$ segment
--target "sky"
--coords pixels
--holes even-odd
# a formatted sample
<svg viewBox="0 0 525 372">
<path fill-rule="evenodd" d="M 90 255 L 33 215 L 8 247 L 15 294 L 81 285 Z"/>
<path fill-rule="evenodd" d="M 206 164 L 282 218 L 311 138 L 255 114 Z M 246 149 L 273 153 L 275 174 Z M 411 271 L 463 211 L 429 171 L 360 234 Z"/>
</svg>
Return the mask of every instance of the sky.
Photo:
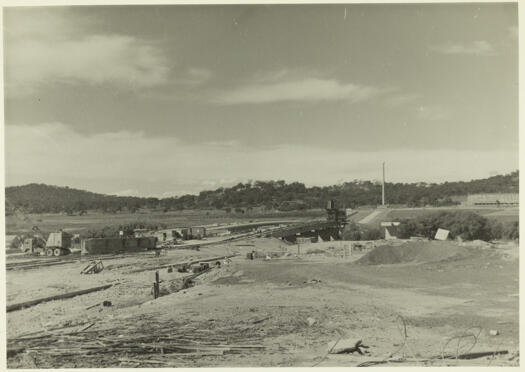
<svg viewBox="0 0 525 372">
<path fill-rule="evenodd" d="M 356 180 L 378 180 L 381 176 L 381 162 L 385 161 L 388 182 L 442 182 L 482 178 L 518 170 L 518 16 L 516 3 L 419 4 L 207 5 L 89 6 L 4 8 L 4 85 L 6 186 L 35 182 L 71 187 L 109 194 L 166 197 L 198 192 L 252 180 L 283 180 L 321 186 Z"/>
</svg>

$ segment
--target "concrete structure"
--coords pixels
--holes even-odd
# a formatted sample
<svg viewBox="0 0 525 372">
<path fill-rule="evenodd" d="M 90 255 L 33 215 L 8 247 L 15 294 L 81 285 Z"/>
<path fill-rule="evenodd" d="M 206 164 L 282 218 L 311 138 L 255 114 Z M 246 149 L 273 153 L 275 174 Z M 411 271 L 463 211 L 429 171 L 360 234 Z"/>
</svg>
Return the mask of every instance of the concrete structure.
<svg viewBox="0 0 525 372">
<path fill-rule="evenodd" d="M 166 229 L 164 230 L 160 230 L 151 232 L 150 236 L 156 237 L 157 238 L 159 242 L 172 241 L 181 236 L 176 230 L 170 229 Z"/>
<path fill-rule="evenodd" d="M 464 205 L 469 206 L 485 206 L 508 207 L 515 207 L 519 206 L 519 193 L 487 193 L 485 194 L 472 194 L 467 196 L 467 199 L 464 203 Z"/>
<path fill-rule="evenodd" d="M 400 226 L 400 222 L 381 222 L 381 227 L 384 228 L 384 235 L 386 240 L 390 240 L 397 239 L 398 237 L 398 227 Z"/>
<path fill-rule="evenodd" d="M 206 228 L 201 226 L 202 227 L 191 227 L 191 235 L 193 239 L 201 239 L 205 237 L 206 237 Z"/>
<path fill-rule="evenodd" d="M 197 239 L 201 239 L 205 237 L 206 237 L 206 228 L 202 226 L 196 226 L 192 227 L 184 228 L 180 229 L 180 234 L 184 240 Z"/>
</svg>

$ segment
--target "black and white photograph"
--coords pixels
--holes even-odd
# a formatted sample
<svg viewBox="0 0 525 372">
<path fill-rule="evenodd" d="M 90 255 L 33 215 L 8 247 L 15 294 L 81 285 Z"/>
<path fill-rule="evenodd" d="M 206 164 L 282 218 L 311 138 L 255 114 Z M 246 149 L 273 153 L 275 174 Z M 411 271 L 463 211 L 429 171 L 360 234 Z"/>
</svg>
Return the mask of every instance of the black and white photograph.
<svg viewBox="0 0 525 372">
<path fill-rule="evenodd" d="M 519 40 L 517 2 L 306 3 L 141 3 L 92 4 L 70 2 L 51 5 L 9 2 L 2 5 L 3 61 L 3 221 L 0 242 L 4 248 L 5 364 L 6 369 L 144 368 L 335 367 L 519 367 Z"/>
</svg>

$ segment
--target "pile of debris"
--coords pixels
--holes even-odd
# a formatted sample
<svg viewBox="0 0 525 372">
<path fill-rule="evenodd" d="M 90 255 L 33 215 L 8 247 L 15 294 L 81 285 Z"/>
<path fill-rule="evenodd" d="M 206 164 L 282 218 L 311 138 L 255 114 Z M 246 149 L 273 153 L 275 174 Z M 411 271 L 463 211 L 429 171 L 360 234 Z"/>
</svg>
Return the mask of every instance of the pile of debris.
<svg viewBox="0 0 525 372">
<path fill-rule="evenodd" d="M 114 324 L 99 324 L 97 329 L 84 327 L 85 330 L 70 331 L 65 333 L 49 333 L 24 336 L 8 340 L 7 354 L 9 358 L 13 358 L 22 353 L 31 355 L 39 367 L 84 366 L 92 366 L 95 358 L 103 365 L 110 365 L 117 366 L 128 361 L 130 357 L 141 358 L 135 361 L 139 364 L 147 365 L 152 363 L 151 356 L 161 359 L 168 358 L 157 363 L 167 364 L 174 359 L 168 357 L 171 353 L 184 358 L 197 358 L 208 355 L 223 355 L 227 354 L 252 353 L 264 350 L 264 346 L 258 343 L 260 339 L 254 335 L 248 335 L 235 328 L 221 328 L 219 332 L 210 329 L 209 324 L 193 324 L 172 322 L 160 322 L 149 316 L 138 316 L 131 321 Z"/>
</svg>

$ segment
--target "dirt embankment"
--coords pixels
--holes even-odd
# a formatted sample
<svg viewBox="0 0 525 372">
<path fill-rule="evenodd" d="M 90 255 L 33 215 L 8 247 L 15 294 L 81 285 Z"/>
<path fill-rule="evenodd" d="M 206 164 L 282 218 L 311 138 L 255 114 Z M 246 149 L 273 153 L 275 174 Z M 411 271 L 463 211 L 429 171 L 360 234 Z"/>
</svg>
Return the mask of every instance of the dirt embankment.
<svg viewBox="0 0 525 372">
<path fill-rule="evenodd" d="M 390 264 L 435 262 L 447 260 L 457 260 L 486 254 L 488 253 L 477 247 L 462 246 L 454 242 L 440 241 L 427 241 L 423 242 L 406 242 L 400 245 L 386 245 L 375 248 L 355 262 L 359 264 L 370 265 Z"/>
</svg>

